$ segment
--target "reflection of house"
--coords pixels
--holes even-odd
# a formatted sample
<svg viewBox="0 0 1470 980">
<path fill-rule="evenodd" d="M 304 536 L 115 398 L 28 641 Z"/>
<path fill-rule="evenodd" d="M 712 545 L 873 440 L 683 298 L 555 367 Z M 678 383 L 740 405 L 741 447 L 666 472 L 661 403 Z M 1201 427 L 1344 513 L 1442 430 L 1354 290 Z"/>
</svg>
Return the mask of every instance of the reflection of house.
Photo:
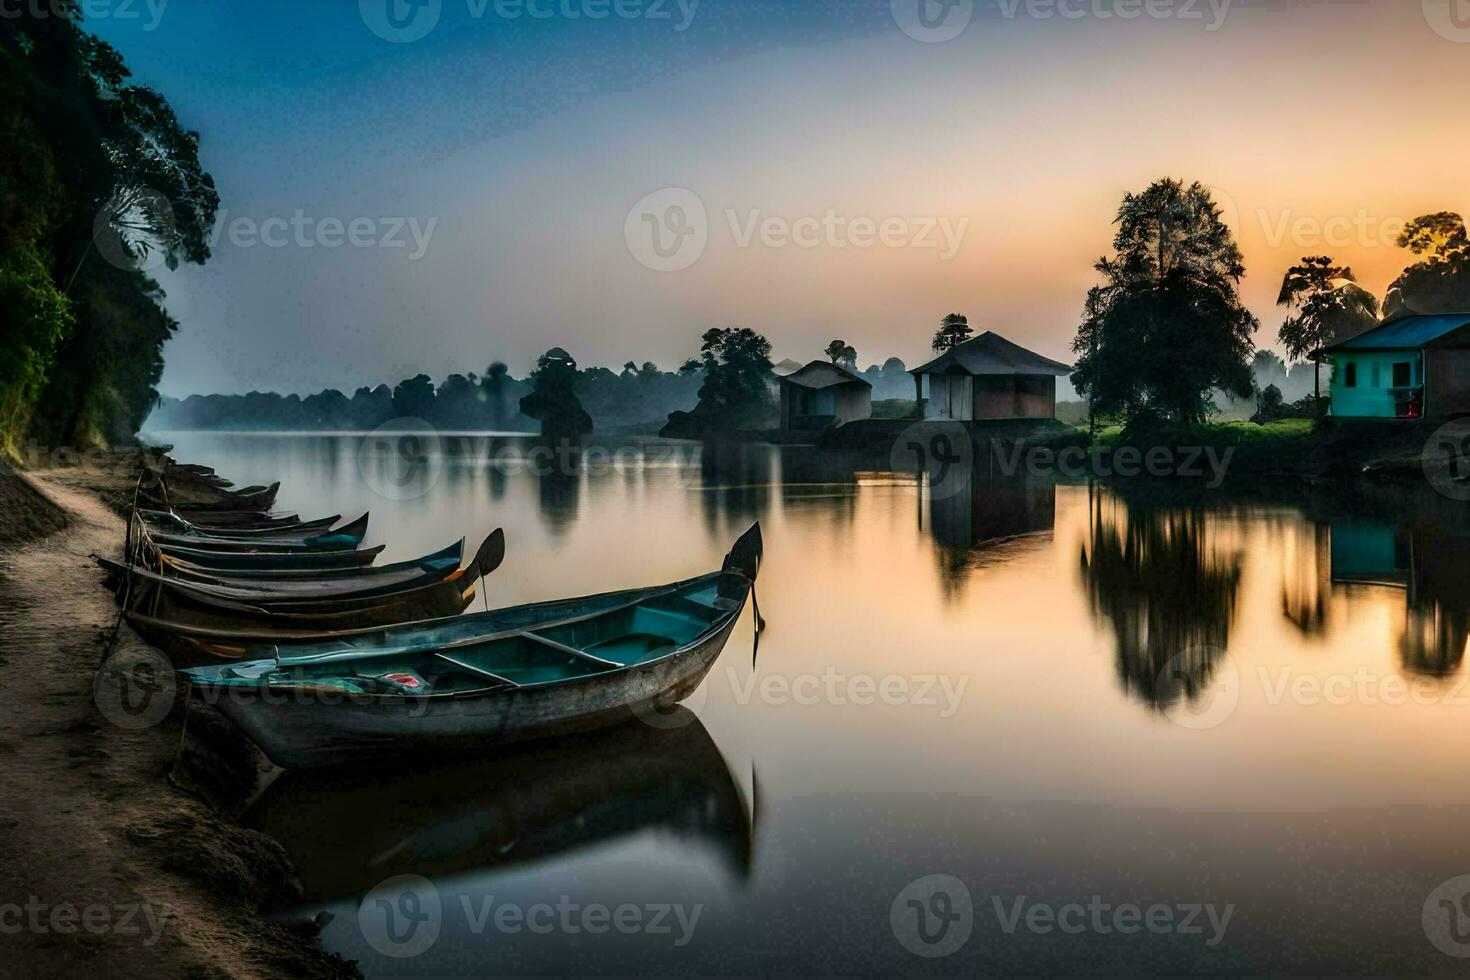
<svg viewBox="0 0 1470 980">
<path fill-rule="evenodd" d="M 924 405 L 924 417 L 965 421 L 974 420 L 1026 418 L 1055 418 L 1056 376 L 1070 374 L 1073 368 L 1023 348 L 992 332 L 987 331 L 950 349 L 933 360 L 909 372 L 914 376 L 916 396 Z"/>
<path fill-rule="evenodd" d="M 1333 367 L 1330 388 L 1332 414 L 1337 417 L 1412 418 L 1470 412 L 1470 312 L 1450 315 L 1412 316 L 1395 320 L 1324 349 Z"/>
<path fill-rule="evenodd" d="M 1363 584 L 1402 587 L 1407 586 L 1409 563 L 1406 540 L 1389 525 L 1367 523 L 1363 524 L 1333 524 L 1330 529 L 1332 582 L 1343 584 Z"/>
<path fill-rule="evenodd" d="M 820 430 L 832 424 L 842 424 L 871 416 L 871 384 L 861 377 L 837 365 L 824 361 L 813 361 L 800 369 L 779 379 L 782 430 Z"/>
</svg>

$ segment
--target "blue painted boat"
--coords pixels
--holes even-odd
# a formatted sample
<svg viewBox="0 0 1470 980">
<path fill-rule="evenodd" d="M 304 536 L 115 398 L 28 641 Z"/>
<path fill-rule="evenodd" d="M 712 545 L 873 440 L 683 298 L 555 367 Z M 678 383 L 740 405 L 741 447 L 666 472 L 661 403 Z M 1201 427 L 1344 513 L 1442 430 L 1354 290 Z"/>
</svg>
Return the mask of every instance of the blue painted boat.
<svg viewBox="0 0 1470 980">
<path fill-rule="evenodd" d="M 181 671 L 199 697 L 215 705 L 281 768 L 304 768 L 376 753 L 384 756 L 426 750 L 483 749 L 502 744 L 599 728 L 671 706 L 693 692 L 717 659 L 753 590 L 763 551 L 759 525 L 752 526 L 732 547 L 719 571 L 667 585 L 522 606 L 377 630 L 349 631 L 308 643 L 279 638 L 257 658 Z M 239 643 L 250 655 L 248 638 Z"/>
</svg>

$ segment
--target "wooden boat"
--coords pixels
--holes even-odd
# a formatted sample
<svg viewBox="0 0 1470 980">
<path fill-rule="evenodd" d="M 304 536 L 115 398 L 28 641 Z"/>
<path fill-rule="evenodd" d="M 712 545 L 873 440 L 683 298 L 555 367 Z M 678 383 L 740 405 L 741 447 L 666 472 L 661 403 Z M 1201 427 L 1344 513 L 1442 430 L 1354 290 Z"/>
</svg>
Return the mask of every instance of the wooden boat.
<svg viewBox="0 0 1470 980">
<path fill-rule="evenodd" d="M 172 511 L 150 509 L 146 505 L 137 510 L 140 516 L 169 515 L 205 530 L 225 530 L 280 527 L 301 523 L 298 515 L 290 513 L 277 513 L 259 510 L 203 511 L 192 509 L 175 501 Z"/>
<path fill-rule="evenodd" d="M 419 558 L 382 565 L 356 566 L 320 569 L 306 568 L 225 569 L 210 568 L 165 555 L 159 556 L 159 572 L 171 578 L 219 584 L 229 584 L 306 579 L 312 580 L 367 579 L 413 571 L 448 573 L 459 567 L 462 558 L 464 541 L 462 540 L 440 551 Z M 111 570 L 126 569 L 122 563 L 98 558 L 99 562 Z"/>
<path fill-rule="evenodd" d="M 153 529 L 144 530 L 144 539 L 146 543 L 194 548 L 215 552 L 299 552 L 344 551 L 358 548 L 366 534 L 370 515 L 365 514 L 358 519 L 335 529 L 319 530 L 311 529 L 303 533 L 284 530 L 261 532 L 248 536 L 227 535 L 219 533 L 172 532 Z"/>
<path fill-rule="evenodd" d="M 400 564 L 398 570 L 391 572 L 375 568 L 376 574 L 332 577 L 300 577 L 208 578 L 200 574 L 191 579 L 177 576 L 171 565 L 163 565 L 160 571 L 99 558 L 98 563 L 118 578 L 132 577 L 137 586 L 156 586 L 166 591 L 191 596 L 204 603 L 216 599 L 229 603 L 244 603 L 269 609 L 278 604 L 311 600 L 356 599 L 400 593 L 450 579 L 467 570 L 459 568 L 458 556 L 463 550 L 462 538 L 459 543 L 435 554 L 439 557 L 453 552 L 456 557 L 450 561 L 435 558 Z M 504 552 L 504 535 L 498 530 L 488 538 L 477 554 L 477 562 L 497 565 Z"/>
<path fill-rule="evenodd" d="M 365 760 L 345 755 L 340 768 L 281 774 L 243 814 L 242 823 L 282 843 L 299 874 L 307 899 L 315 902 L 361 895 L 386 878 L 411 872 L 431 879 L 510 872 L 584 848 L 649 837 L 689 844 L 712 856 L 725 871 L 742 880 L 750 874 L 756 817 L 719 749 L 699 719 L 680 706 L 668 717 L 668 728 L 632 722 L 596 732 L 516 746 L 488 758 L 415 760 L 394 768 L 378 755 Z"/>
<path fill-rule="evenodd" d="M 146 616 L 130 616 L 136 627 L 155 644 L 187 657 L 189 647 L 175 643 L 175 635 L 187 628 L 200 628 L 224 635 L 268 639 L 307 630 L 322 634 L 458 616 L 475 597 L 476 582 L 493 572 L 502 563 L 505 551 L 504 534 L 498 529 L 487 538 L 472 563 L 440 579 L 382 592 L 353 581 L 278 583 L 269 591 L 181 582 L 134 568 L 130 570 L 132 610 L 149 610 Z"/>
<path fill-rule="evenodd" d="M 359 569 L 285 569 L 224 571 L 199 567 L 163 556 L 156 569 L 94 555 L 96 562 L 108 573 L 111 584 L 121 583 L 131 574 L 146 581 L 161 580 L 168 585 L 212 587 L 228 591 L 221 597 L 248 602 L 252 596 L 271 592 L 288 593 L 296 596 L 331 593 L 385 594 L 443 580 L 460 568 L 464 544 L 462 540 L 440 551 L 414 560 Z"/>
<path fill-rule="evenodd" d="M 232 537 L 270 536 L 278 534 L 302 534 L 313 531 L 323 531 L 336 525 L 341 519 L 340 515 L 306 521 L 297 520 L 292 514 L 288 519 L 267 519 L 258 526 L 230 526 L 193 523 L 176 514 L 162 511 L 140 510 L 137 515 L 152 527 L 171 530 L 175 533 L 188 533 Z"/>
<path fill-rule="evenodd" d="M 174 494 L 162 487 L 160 493 L 146 487 L 139 492 L 140 505 L 155 510 L 172 510 L 185 514 L 192 512 L 203 514 L 231 511 L 267 511 L 273 506 L 279 489 L 279 484 L 274 484 L 268 488 L 240 494 L 215 491 L 210 494 Z"/>
<path fill-rule="evenodd" d="M 266 551 L 220 551 L 166 544 L 156 544 L 157 550 L 164 555 L 184 560 L 196 565 L 218 570 L 275 569 L 334 569 L 358 567 L 371 564 L 384 549 L 384 545 L 359 550 L 278 552 Z"/>
<path fill-rule="evenodd" d="M 736 541 L 720 571 L 669 585 L 508 608 L 479 614 L 321 638 L 316 642 L 241 637 L 237 648 L 260 658 L 181 671 L 185 678 L 282 768 L 309 768 L 348 753 L 379 752 L 385 758 L 404 751 L 474 749 L 604 727 L 645 712 L 672 706 L 695 690 L 722 651 L 754 585 L 763 549 L 758 524 Z M 217 654 L 228 648 L 228 637 L 199 644 Z"/>
</svg>

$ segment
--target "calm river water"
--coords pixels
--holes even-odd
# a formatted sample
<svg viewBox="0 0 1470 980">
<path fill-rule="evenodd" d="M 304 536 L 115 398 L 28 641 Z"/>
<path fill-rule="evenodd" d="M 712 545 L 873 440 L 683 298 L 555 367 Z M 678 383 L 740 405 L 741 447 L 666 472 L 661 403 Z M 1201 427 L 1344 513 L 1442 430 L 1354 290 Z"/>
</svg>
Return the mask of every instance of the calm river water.
<svg viewBox="0 0 1470 980">
<path fill-rule="evenodd" d="M 404 773 L 395 769 L 280 779 L 245 818 L 281 838 L 298 864 L 310 899 L 295 915 L 329 912 L 322 940 L 374 977 L 554 973 L 1191 972 L 1451 972 L 1470 951 L 1470 866 L 1470 684 L 1462 658 L 1470 628 L 1470 527 L 1452 501 L 1360 489 L 1310 498 L 1156 484 L 1125 489 L 966 477 L 938 492 L 886 463 L 795 448 L 595 447 L 578 465 L 527 459 L 531 444 L 515 437 L 439 437 L 409 474 L 396 444 L 353 436 L 162 433 L 179 458 L 211 465 L 241 484 L 282 480 L 279 506 L 311 516 L 372 510 L 369 544 L 386 543 L 389 562 L 505 527 L 509 557 L 487 585 L 490 604 L 509 604 L 664 582 L 713 570 L 738 533 L 760 520 L 766 545 L 758 596 L 767 624 L 753 669 L 750 611 L 686 713 L 490 758 Z"/>
</svg>

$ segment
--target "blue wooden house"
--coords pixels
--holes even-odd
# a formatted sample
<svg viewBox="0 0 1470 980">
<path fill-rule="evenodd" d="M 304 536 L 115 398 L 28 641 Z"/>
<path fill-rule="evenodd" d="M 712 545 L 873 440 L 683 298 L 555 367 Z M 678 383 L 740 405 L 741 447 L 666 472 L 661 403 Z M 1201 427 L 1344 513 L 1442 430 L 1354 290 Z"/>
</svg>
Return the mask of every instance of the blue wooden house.
<svg viewBox="0 0 1470 980">
<path fill-rule="evenodd" d="M 1470 412 L 1470 313 L 1412 316 L 1397 319 L 1323 349 L 1331 365 L 1330 395 L 1332 416 L 1347 418 L 1400 418 L 1443 417 Z"/>
</svg>

